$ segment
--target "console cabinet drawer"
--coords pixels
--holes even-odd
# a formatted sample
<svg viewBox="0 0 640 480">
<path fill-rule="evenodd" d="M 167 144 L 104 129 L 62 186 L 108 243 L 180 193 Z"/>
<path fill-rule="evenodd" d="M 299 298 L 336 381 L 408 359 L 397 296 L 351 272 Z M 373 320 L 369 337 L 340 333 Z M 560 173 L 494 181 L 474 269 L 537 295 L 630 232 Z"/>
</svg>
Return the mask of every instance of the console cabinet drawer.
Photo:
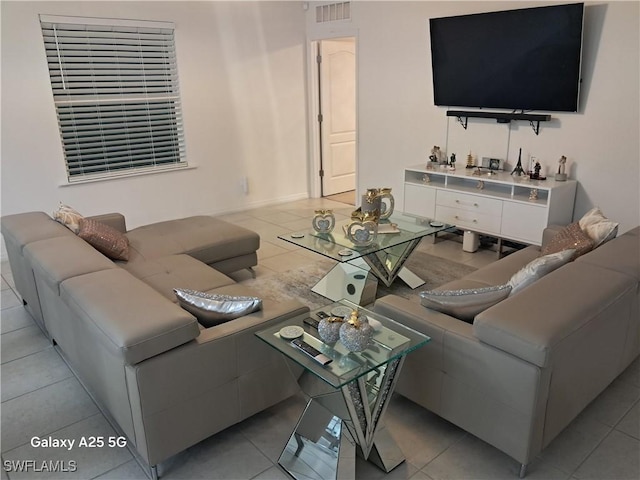
<svg viewBox="0 0 640 480">
<path fill-rule="evenodd" d="M 437 194 L 436 202 L 438 206 L 445 206 L 471 212 L 480 212 L 489 215 L 501 215 L 502 209 L 502 201 L 477 195 L 467 194 L 455 191 L 448 191 L 440 190 Z"/>
<path fill-rule="evenodd" d="M 461 209 L 438 205 L 436 208 L 436 218 L 442 222 L 455 225 L 461 228 L 476 231 L 499 234 L 501 225 L 501 215 L 485 214 L 480 212 L 463 210 Z"/>
</svg>

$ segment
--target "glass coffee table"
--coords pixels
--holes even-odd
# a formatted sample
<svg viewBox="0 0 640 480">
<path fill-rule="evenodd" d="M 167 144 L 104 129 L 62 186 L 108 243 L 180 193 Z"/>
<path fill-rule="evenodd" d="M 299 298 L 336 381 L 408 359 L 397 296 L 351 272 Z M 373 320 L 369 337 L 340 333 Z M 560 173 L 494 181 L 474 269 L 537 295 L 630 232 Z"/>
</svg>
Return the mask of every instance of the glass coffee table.
<svg viewBox="0 0 640 480">
<path fill-rule="evenodd" d="M 256 333 L 258 337 L 304 368 L 299 380 L 302 389 L 309 397 L 307 405 L 284 449 L 278 462 L 293 478 L 322 480 L 342 478 L 355 478 L 355 454 L 374 463 L 387 473 L 404 461 L 404 456 L 382 421 L 405 357 L 408 353 L 428 343 L 431 338 L 344 299 L 328 306 L 280 323 Z M 363 352 L 351 352 L 339 341 L 332 345 L 324 343 L 320 338 L 316 329 L 303 322 L 306 317 L 317 318 L 316 314 L 321 310 L 329 314 L 343 314 L 356 308 L 369 319 L 375 333 L 368 347 Z M 301 338 L 333 361 L 323 366 L 292 345 L 290 340 L 279 335 L 282 329 L 290 326 L 302 326 L 304 331 Z"/>
<path fill-rule="evenodd" d="M 308 230 L 279 235 L 278 238 L 339 262 L 311 290 L 334 301 L 345 298 L 359 304 L 368 304 L 374 300 L 378 279 L 389 287 L 398 277 L 413 289 L 425 284 L 424 280 L 417 276 L 406 267 L 405 263 L 422 238 L 449 229 L 451 225 L 433 222 L 428 219 L 412 217 L 399 213 L 395 213 L 387 220 L 380 221 L 380 225 L 387 224 L 397 224 L 397 233 L 379 233 L 375 242 L 368 246 L 356 246 L 347 237 L 343 228 L 353 220 L 349 219 L 337 221 L 332 232 L 328 234 L 319 233 L 310 228 Z"/>
</svg>

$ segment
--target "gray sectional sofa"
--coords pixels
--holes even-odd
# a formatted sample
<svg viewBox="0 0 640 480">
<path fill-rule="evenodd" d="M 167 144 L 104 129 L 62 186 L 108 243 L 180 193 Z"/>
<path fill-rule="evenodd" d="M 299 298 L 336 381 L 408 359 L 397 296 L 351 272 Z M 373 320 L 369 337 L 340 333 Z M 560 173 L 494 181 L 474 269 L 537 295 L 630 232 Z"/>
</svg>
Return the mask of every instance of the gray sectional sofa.
<svg viewBox="0 0 640 480">
<path fill-rule="evenodd" d="M 390 295 L 376 301 L 374 310 L 432 337 L 429 345 L 412 353 L 407 357 L 396 389 L 399 393 L 503 451 L 521 464 L 520 475 L 524 476 L 528 464 L 600 393 L 640 354 L 640 227 L 637 227 L 550 273 L 529 286 L 475 316 L 472 324 L 424 307 L 418 302 Z M 504 284 L 522 267 L 540 255 L 540 247 L 530 246 L 438 289 L 471 289 Z M 550 227 L 544 232 L 543 247 L 559 229 Z"/>
<path fill-rule="evenodd" d="M 256 233 L 210 217 L 193 217 L 145 226 L 127 231 L 130 247 L 129 262 L 112 261 L 44 212 L 30 212 L 2 217 L 2 232 L 17 289 L 36 321 L 59 349 L 78 377 L 106 414 L 128 438 L 129 445 L 150 468 L 151 475 L 157 475 L 157 464 L 204 439 L 298 392 L 297 377 L 300 373 L 279 354 L 255 337 L 254 332 L 272 324 L 308 311 L 307 307 L 292 301 L 278 303 L 265 299 L 260 311 L 208 328 L 202 327 L 193 316 L 178 305 L 173 289 L 180 288 L 232 295 L 256 295 L 248 289 L 238 284 L 224 273 L 256 265 L 260 238 Z M 94 217 L 122 232 L 127 232 L 124 217 L 118 213 Z"/>
</svg>

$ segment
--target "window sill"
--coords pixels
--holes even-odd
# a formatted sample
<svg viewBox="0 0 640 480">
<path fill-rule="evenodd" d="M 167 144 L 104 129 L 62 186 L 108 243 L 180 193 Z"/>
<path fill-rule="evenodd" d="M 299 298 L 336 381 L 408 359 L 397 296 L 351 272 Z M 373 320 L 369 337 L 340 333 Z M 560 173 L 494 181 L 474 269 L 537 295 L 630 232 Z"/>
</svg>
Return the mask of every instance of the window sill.
<svg viewBox="0 0 640 480">
<path fill-rule="evenodd" d="M 126 179 L 129 178 L 134 177 L 167 173 L 172 172 L 177 172 L 196 169 L 197 165 L 187 165 L 187 166 L 167 168 L 165 169 L 153 169 L 145 171 L 125 172 L 117 175 L 99 176 L 69 180 L 59 185 L 61 187 L 69 187 L 82 184 L 101 182 Z"/>
</svg>

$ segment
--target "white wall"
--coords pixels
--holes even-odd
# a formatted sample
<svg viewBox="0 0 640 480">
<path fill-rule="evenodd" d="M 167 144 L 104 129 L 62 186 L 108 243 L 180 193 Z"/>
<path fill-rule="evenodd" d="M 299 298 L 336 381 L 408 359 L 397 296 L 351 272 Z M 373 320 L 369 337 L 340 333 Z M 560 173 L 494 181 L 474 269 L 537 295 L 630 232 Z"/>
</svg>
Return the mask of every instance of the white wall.
<svg viewBox="0 0 640 480">
<path fill-rule="evenodd" d="M 125 213 L 129 227 L 160 220 L 196 214 L 215 214 L 297 198 L 306 198 L 308 189 L 307 169 L 305 19 L 300 2 L 18 2 L 2 1 L 2 110 L 1 149 L 2 215 L 34 210 L 53 211 L 61 200 L 87 215 L 115 211 Z M 84 184 L 66 185 L 64 162 L 37 14 L 47 14 L 171 21 L 176 23 L 176 43 L 185 128 L 187 161 L 197 169 Z M 249 180 L 249 195 L 242 193 L 241 180 L 246 175 Z"/>
<path fill-rule="evenodd" d="M 52 211 L 60 200 L 68 203 L 87 215 L 109 211 L 125 212 L 130 226 L 193 214 L 222 212 L 307 196 L 309 181 L 306 121 L 306 38 L 321 38 L 323 32 L 342 30 L 358 37 L 358 189 L 374 186 L 392 186 L 402 209 L 402 167 L 426 162 L 431 146 L 451 144 L 463 163 L 468 148 L 481 157 L 488 151 L 504 151 L 512 162 L 521 147 L 525 158 L 533 153 L 551 168 L 562 154 L 569 158 L 571 175 L 580 182 L 574 218 L 598 204 L 607 215 L 621 222 L 621 232 L 640 223 L 639 98 L 639 2 L 586 3 L 582 106 L 579 114 L 553 114 L 554 121 L 541 127 L 541 135 L 535 136 L 527 123 L 513 123 L 511 127 L 475 120 L 466 132 L 440 108 L 433 106 L 427 20 L 432 17 L 541 5 L 534 2 L 506 2 L 352 1 L 352 21 L 345 24 L 319 27 L 313 25 L 313 2 L 305 18 L 302 2 L 2 2 L 2 107 L 1 184 L 2 214 L 36 210 Z M 175 21 L 188 159 L 198 169 L 65 187 L 63 159 L 38 22 L 37 13 Z M 239 182 L 244 175 L 249 176 L 250 195 L 243 195 Z"/>
<path fill-rule="evenodd" d="M 457 154 L 459 165 L 464 165 L 470 149 L 477 157 L 498 155 L 514 163 L 521 147 L 524 160 L 535 154 L 552 173 L 561 155 L 567 156 L 571 177 L 579 181 L 574 218 L 578 218 L 593 206 L 600 206 L 605 214 L 621 223 L 620 231 L 627 230 L 640 222 L 639 97 L 639 51 L 640 11 L 638 2 L 587 2 L 585 13 L 582 98 L 580 112 L 576 114 L 551 113 L 554 121 L 542 124 L 540 135 L 536 136 L 527 122 L 515 122 L 508 126 L 488 120 L 470 120 L 466 132 L 454 118 L 445 116 L 446 109 L 433 106 L 428 18 L 542 5 L 554 2 L 468 2 L 396 1 L 390 2 L 352 1 L 352 20 L 348 26 L 357 32 L 358 56 L 358 186 L 361 191 L 372 186 L 391 186 L 402 209 L 402 167 L 426 162 L 432 145 L 438 145 Z M 312 7 L 307 18 L 309 32 L 315 39 L 345 26 L 333 25 L 314 26 Z"/>
</svg>

